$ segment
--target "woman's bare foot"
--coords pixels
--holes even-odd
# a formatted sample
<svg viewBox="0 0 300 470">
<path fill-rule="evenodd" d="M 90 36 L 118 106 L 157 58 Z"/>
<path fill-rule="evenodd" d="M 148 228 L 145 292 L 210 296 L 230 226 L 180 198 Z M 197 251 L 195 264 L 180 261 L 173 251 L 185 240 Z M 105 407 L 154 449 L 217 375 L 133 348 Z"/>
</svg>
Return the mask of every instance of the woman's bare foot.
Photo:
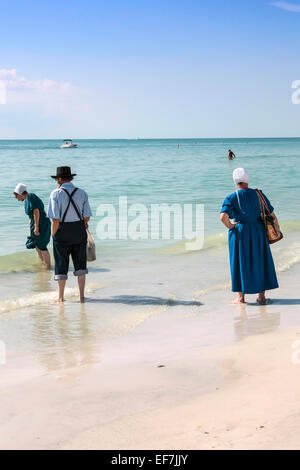
<svg viewBox="0 0 300 470">
<path fill-rule="evenodd" d="M 257 301 L 260 305 L 265 305 L 266 303 L 265 291 L 261 291 L 263 292 L 260 292 L 258 296 Z"/>
<path fill-rule="evenodd" d="M 244 299 L 240 299 L 238 298 L 234 300 L 229 303 L 235 305 L 245 304 L 245 300 Z"/>
<path fill-rule="evenodd" d="M 56 301 L 54 302 L 60 303 L 64 303 L 64 298 L 59 298 L 54 300 Z"/>
<path fill-rule="evenodd" d="M 233 301 L 230 302 L 230 304 L 237 305 L 244 304 L 245 302 L 245 296 L 242 292 L 238 292 L 237 298 Z"/>
<path fill-rule="evenodd" d="M 260 305 L 264 305 L 271 304 L 272 302 L 272 300 L 270 299 L 266 299 L 268 298 L 260 299 L 258 296 L 257 301 Z"/>
</svg>

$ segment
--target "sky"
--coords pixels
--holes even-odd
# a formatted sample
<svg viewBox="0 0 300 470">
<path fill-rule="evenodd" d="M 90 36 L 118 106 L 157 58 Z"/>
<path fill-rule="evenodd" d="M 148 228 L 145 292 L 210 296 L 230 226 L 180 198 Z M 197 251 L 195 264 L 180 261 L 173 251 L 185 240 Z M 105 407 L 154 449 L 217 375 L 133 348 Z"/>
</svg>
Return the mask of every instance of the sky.
<svg viewBox="0 0 300 470">
<path fill-rule="evenodd" d="M 299 54 L 300 34 L 300 2 L 273 2 L 262 0 L 172 0 L 121 0 L 85 0 L 1 1 L 0 53 L 0 139 L 67 138 L 172 138 L 281 137 L 300 136 L 300 105 L 292 103 L 292 83 L 300 78 Z"/>
</svg>

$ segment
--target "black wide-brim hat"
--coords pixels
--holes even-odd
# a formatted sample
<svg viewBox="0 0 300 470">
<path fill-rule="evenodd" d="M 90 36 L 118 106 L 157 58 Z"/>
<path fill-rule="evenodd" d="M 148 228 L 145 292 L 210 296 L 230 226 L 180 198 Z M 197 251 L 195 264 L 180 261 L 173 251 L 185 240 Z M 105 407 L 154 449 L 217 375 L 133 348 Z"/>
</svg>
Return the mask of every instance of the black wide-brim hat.
<svg viewBox="0 0 300 470">
<path fill-rule="evenodd" d="M 51 177 L 55 179 L 62 178 L 62 179 L 76 176 L 76 174 L 72 174 L 71 171 L 71 167 L 67 166 L 63 166 L 61 167 L 57 167 L 56 171 L 56 175 L 55 176 L 51 175 Z"/>
</svg>

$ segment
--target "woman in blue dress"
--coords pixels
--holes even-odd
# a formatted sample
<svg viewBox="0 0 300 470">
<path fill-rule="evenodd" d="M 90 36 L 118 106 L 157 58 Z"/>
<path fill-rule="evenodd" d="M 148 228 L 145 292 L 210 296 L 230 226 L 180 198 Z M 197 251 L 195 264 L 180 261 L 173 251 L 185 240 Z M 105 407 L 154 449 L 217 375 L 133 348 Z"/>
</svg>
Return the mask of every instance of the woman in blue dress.
<svg viewBox="0 0 300 470">
<path fill-rule="evenodd" d="M 233 177 L 234 181 L 237 186 L 237 191 L 226 198 L 223 204 L 220 216 L 221 221 L 229 230 L 229 244 L 230 266 L 232 282 L 232 291 L 238 293 L 237 299 L 231 303 L 240 304 L 245 302 L 245 294 L 254 294 L 258 293 L 257 301 L 261 304 L 266 304 L 265 291 L 278 288 L 278 284 L 273 260 L 269 244 L 264 226 L 260 219 L 260 202 L 257 194 L 254 189 L 248 188 L 249 178 L 246 170 L 241 167 L 233 171 Z M 274 213 L 274 209 L 265 195 L 264 196 L 271 214 L 275 217 L 275 223 L 279 226 L 277 219 Z"/>
<path fill-rule="evenodd" d="M 26 185 L 19 183 L 16 187 L 14 193 L 15 196 L 18 201 L 25 201 L 24 205 L 25 213 L 29 216 L 30 222 L 30 231 L 31 235 L 28 239 L 26 245 L 27 249 L 35 248 L 41 260 L 45 264 L 48 269 L 50 269 L 50 255 L 47 246 L 50 240 L 51 232 L 51 225 L 50 220 L 46 215 L 43 202 L 38 196 L 33 193 L 28 193 Z"/>
</svg>

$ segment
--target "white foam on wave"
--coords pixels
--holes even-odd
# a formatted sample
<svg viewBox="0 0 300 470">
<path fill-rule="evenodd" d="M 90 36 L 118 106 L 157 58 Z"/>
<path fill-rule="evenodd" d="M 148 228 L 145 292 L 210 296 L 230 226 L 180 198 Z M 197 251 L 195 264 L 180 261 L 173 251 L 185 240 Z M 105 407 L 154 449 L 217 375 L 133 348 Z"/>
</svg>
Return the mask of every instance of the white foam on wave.
<svg viewBox="0 0 300 470">
<path fill-rule="evenodd" d="M 300 263 L 300 243 L 298 242 L 294 242 L 289 245 L 282 250 L 278 253 L 275 259 L 276 268 L 279 273 L 286 271 L 290 269 L 295 265 L 299 263 Z"/>
<path fill-rule="evenodd" d="M 300 263 L 300 242 L 291 242 L 290 244 L 280 243 L 274 246 L 273 250 L 273 256 L 277 273 L 283 273 L 299 263 Z M 229 289 L 231 285 L 230 281 L 225 283 L 211 286 L 205 289 L 194 292 L 194 297 L 196 298 L 219 291 Z"/>
<path fill-rule="evenodd" d="M 38 294 L 31 295 L 18 298 L 11 298 L 0 301 L 0 314 L 5 312 L 17 310 L 43 304 L 44 305 L 48 305 L 56 302 L 57 296 L 57 291 L 53 291 L 49 292 L 42 292 Z M 65 299 L 71 299 L 78 298 L 78 287 L 74 288 L 65 288 Z M 106 286 L 106 284 L 100 283 L 92 283 L 86 286 L 86 295 L 91 293 Z"/>
</svg>

